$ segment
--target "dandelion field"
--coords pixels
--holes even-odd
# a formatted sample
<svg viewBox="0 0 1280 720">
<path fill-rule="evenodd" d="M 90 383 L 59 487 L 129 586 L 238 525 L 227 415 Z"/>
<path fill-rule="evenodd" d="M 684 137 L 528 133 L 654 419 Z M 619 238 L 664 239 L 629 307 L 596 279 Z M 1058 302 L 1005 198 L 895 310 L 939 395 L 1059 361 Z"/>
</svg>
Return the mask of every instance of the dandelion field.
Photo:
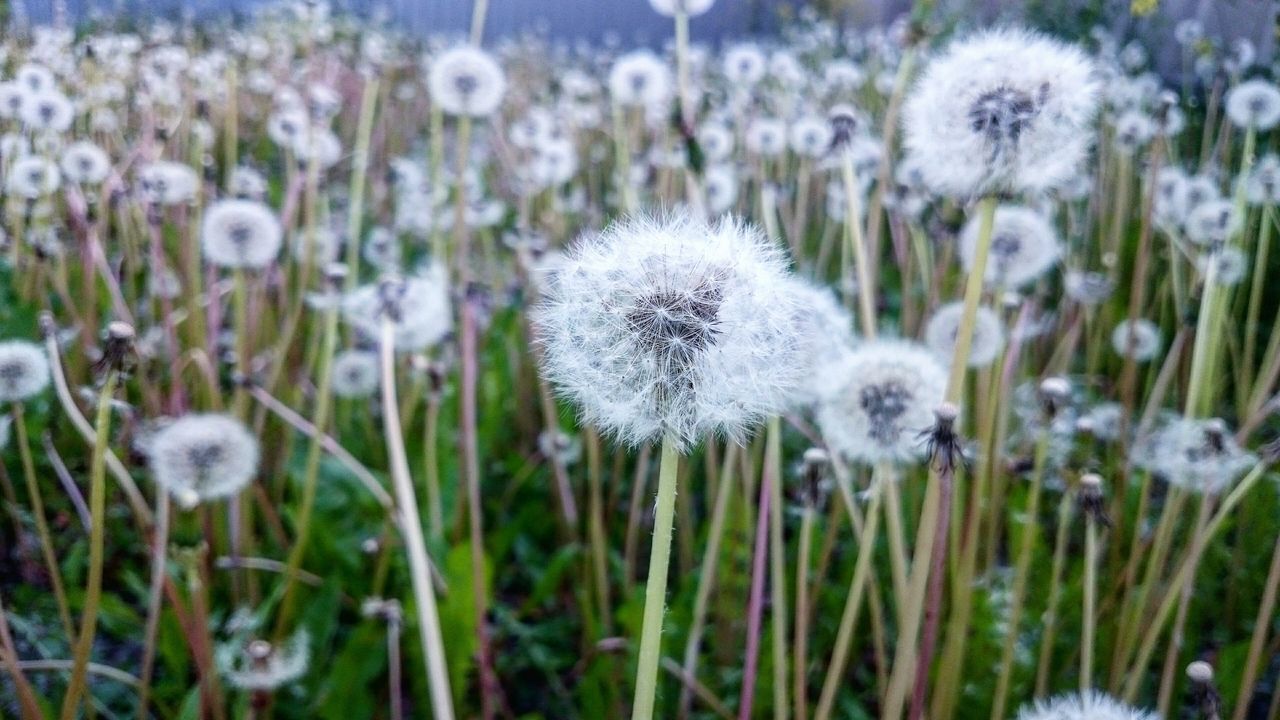
<svg viewBox="0 0 1280 720">
<path fill-rule="evenodd" d="M 486 0 L 477 0 L 470 37 L 408 38 L 385 18 L 347 16 L 316 0 L 296 0 L 236 22 L 31 27 L 14 1 L 0 49 L 0 718 L 403 718 L 1029 719 L 1280 718 L 1280 443 L 1280 293 L 1275 292 L 1280 86 L 1249 43 L 1209 37 L 1194 19 L 1177 24 L 1180 69 L 1160 75 L 1144 45 L 1101 29 L 1058 38 L 1013 26 L 968 28 L 926 1 L 888 28 L 846 26 L 806 10 L 770 38 L 691 43 L 688 31 L 713 0 L 650 0 L 672 23 L 672 42 L 657 48 L 484 36 Z"/>
</svg>

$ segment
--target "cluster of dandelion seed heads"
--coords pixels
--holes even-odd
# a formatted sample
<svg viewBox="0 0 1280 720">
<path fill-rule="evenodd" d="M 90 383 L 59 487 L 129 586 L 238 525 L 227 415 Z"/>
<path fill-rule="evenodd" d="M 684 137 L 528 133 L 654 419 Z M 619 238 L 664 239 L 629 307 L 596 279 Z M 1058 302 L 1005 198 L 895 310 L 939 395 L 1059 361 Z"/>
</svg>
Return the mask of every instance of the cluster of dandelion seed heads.
<svg viewBox="0 0 1280 720">
<path fill-rule="evenodd" d="M 184 416 L 160 428 L 144 445 L 154 479 L 160 487 L 171 494 L 180 506 L 189 509 L 203 502 L 231 496 L 243 489 L 257 473 L 260 449 L 258 441 L 240 421 L 223 414 L 194 414 Z"/>
<path fill-rule="evenodd" d="M 938 194 L 962 198 L 998 192 L 1042 192 L 1063 184 L 1075 174 L 1090 145 L 1099 89 L 1091 60 L 1079 49 L 1027 30 L 999 29 L 980 32 L 953 42 L 930 62 L 906 99 L 903 111 L 904 144 L 909 156 L 919 161 L 926 183 Z"/>
<path fill-rule="evenodd" d="M 796 329 L 802 309 L 787 279 L 780 251 L 757 230 L 729 217 L 710 225 L 681 214 L 662 218 L 630 218 L 578 242 L 564 261 L 534 315 L 545 376 L 579 407 L 586 421 L 625 441 L 636 444 L 667 436 L 685 448 L 714 433 L 741 440 L 751 427 L 788 406 L 805 368 L 803 337 Z"/>
</svg>

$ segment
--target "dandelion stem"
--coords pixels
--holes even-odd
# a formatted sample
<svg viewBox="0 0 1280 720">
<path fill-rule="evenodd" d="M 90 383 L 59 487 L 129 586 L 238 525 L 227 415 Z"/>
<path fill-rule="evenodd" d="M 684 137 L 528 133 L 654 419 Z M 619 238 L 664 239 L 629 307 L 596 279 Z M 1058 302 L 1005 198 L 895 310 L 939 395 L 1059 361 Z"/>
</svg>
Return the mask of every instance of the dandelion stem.
<svg viewBox="0 0 1280 720">
<path fill-rule="evenodd" d="M 854 170 L 852 152 L 846 147 L 841 153 L 841 163 L 843 182 L 846 198 L 846 230 L 854 261 L 859 302 L 859 318 L 864 335 L 869 339 L 876 338 L 876 316 L 867 245 L 862 232 L 861 219 L 861 195 Z"/>
<path fill-rule="evenodd" d="M 23 473 L 32 508 L 32 513 L 36 526 L 39 540 L 57 605 L 59 617 L 69 642 L 75 637 L 75 630 L 61 576 L 61 572 L 45 515 L 44 505 L 30 447 L 29 435 L 26 426 L 24 406 L 23 402 L 15 402 L 12 407 L 13 423 L 16 432 Z"/>
<path fill-rule="evenodd" d="M 398 405 L 396 396 L 394 352 L 395 322 L 389 317 L 383 316 L 380 337 L 381 381 L 383 407 L 389 409 L 384 415 L 386 442 L 395 494 L 402 519 L 401 526 L 409 558 L 410 572 L 419 619 L 418 623 L 426 662 L 426 678 L 430 691 L 434 719 L 439 720 L 453 720 L 454 714 L 442 636 L 424 536 L 404 445 L 399 416 L 394 410 Z"/>
<path fill-rule="evenodd" d="M 771 495 L 770 510 L 770 577 L 773 654 L 773 713 L 775 720 L 786 720 L 790 710 L 788 695 L 788 670 L 786 590 L 786 561 L 783 534 L 783 523 L 781 438 L 780 419 L 776 415 L 767 422 L 765 471 L 768 475 L 768 483 Z"/>
<path fill-rule="evenodd" d="M 1050 581 L 1047 605 L 1044 618 L 1035 686 L 1035 698 L 1043 698 L 1048 692 L 1048 678 L 1058 623 L 1059 607 L 1062 591 L 1062 578 L 1065 566 L 1067 541 L 1071 515 L 1072 499 L 1070 494 L 1064 493 L 1059 503 Z"/>
<path fill-rule="evenodd" d="M 352 173 L 349 194 L 350 199 L 348 211 L 346 264 L 349 271 L 346 277 L 345 291 L 354 289 L 359 279 L 360 257 L 360 241 L 372 130 L 376 110 L 380 79 L 375 75 L 370 75 L 365 78 L 362 94 L 356 141 L 352 163 Z"/>
<path fill-rule="evenodd" d="M 148 709 L 149 692 L 158 638 L 160 616 L 162 608 L 164 583 L 167 573 L 168 543 L 170 516 L 170 500 L 168 492 L 160 491 L 156 495 L 156 521 L 152 543 L 152 564 L 148 596 L 147 615 L 144 633 L 144 648 L 138 683 L 138 720 L 147 720 L 150 716 Z"/>
<path fill-rule="evenodd" d="M 95 440 L 90 468 L 90 512 L 92 520 L 86 586 L 79 632 L 74 648 L 72 673 L 62 703 L 61 720 L 73 720 L 76 716 L 80 701 L 86 687 L 87 669 L 95 635 L 102 581 L 106 516 L 105 460 L 110 430 L 111 406 L 118 380 L 118 372 L 111 368 L 106 374 L 98 399 Z"/>
<path fill-rule="evenodd" d="M 1085 512 L 1085 556 L 1082 619 L 1083 623 L 1081 653 L 1080 691 L 1085 694 L 1093 688 L 1093 662 L 1097 607 L 1098 524 L 1093 512 Z"/>
<path fill-rule="evenodd" d="M 1280 587 L 1280 535 L 1278 535 L 1261 600 L 1241 678 L 1240 690 L 1237 694 L 1233 720 L 1244 720 L 1248 708 L 1257 682 L 1262 654 L 1274 616 L 1277 592 Z"/>
<path fill-rule="evenodd" d="M 632 720 L 651 720 L 654 716 L 657 686 L 657 678 L 661 647 L 661 636 L 671 544 L 676 491 L 676 479 L 679 463 L 678 442 L 668 435 L 663 442 L 660 466 L 654 531 L 646 586 L 641 643 L 639 651 Z"/>
</svg>

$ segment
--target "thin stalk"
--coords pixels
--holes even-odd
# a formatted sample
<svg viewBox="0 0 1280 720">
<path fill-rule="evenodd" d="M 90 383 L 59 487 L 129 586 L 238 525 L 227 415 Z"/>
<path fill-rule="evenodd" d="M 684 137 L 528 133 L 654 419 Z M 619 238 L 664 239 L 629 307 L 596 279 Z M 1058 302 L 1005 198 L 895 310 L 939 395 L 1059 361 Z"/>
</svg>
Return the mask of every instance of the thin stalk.
<svg viewBox="0 0 1280 720">
<path fill-rule="evenodd" d="M 1098 523 L 1092 512 L 1086 512 L 1085 556 L 1082 619 L 1083 624 L 1081 650 L 1080 691 L 1085 694 L 1092 689 L 1094 645 L 1097 620 L 1097 599 Z"/>
<path fill-rule="evenodd" d="M 852 155 L 848 148 L 841 151 L 841 161 L 842 175 L 846 198 L 846 228 L 853 259 L 856 276 L 859 305 L 859 318 L 864 335 L 871 340 L 876 337 L 876 316 L 867 246 L 862 232 L 861 221 L 861 196 L 854 171 Z"/>
<path fill-rule="evenodd" d="M 754 707 L 754 699 L 758 681 L 759 650 L 764 602 L 764 587 L 767 571 L 766 566 L 768 527 L 772 497 L 769 486 L 771 482 L 770 474 L 766 471 L 761 476 L 759 503 L 756 521 L 754 549 L 751 572 L 751 581 L 747 612 L 747 634 L 742 688 L 739 703 L 738 720 L 750 720 Z"/>
<path fill-rule="evenodd" d="M 775 720 L 785 720 L 789 716 L 788 677 L 786 566 L 785 548 L 783 534 L 783 512 L 781 438 L 780 419 L 775 415 L 767 423 L 765 471 L 769 474 L 769 484 L 771 497 L 770 510 L 770 577 L 773 654 L 773 713 Z"/>
<path fill-rule="evenodd" d="M 1062 578 L 1064 570 L 1067 543 L 1072 504 L 1072 497 L 1064 492 L 1059 504 L 1057 519 L 1058 525 L 1056 531 L 1047 608 L 1044 616 L 1042 633 L 1035 685 L 1035 697 L 1040 698 L 1045 697 L 1048 689 L 1048 676 L 1058 621 L 1058 610 L 1062 592 Z"/>
<path fill-rule="evenodd" d="M 1273 220 L 1272 215 L 1272 207 L 1268 205 L 1261 210 L 1259 220 L 1260 224 L 1249 295 L 1244 332 L 1244 348 L 1241 362 L 1245 373 L 1245 390 L 1252 390 L 1254 377 L 1254 359 L 1256 351 L 1260 312 L 1268 261 Z"/>
<path fill-rule="evenodd" d="M 810 600 L 809 595 L 809 576 L 813 534 L 816 511 L 811 498 L 806 500 L 802 513 L 796 569 L 796 584 L 795 637 L 793 667 L 794 691 L 794 709 L 796 720 L 807 720 L 808 712 L 807 685 L 808 650 L 807 645 L 809 629 L 808 620 Z"/>
<path fill-rule="evenodd" d="M 429 563 L 417 502 L 409 470 L 398 413 L 393 410 L 384 413 L 385 435 L 394 489 L 402 520 L 401 526 L 408 554 L 412 584 L 419 618 L 418 622 L 426 665 L 426 677 L 431 697 L 433 716 L 436 720 L 453 720 L 454 714 L 448 676 L 448 670 L 434 591 L 431 582 Z M 394 340 L 395 326 L 393 319 L 384 316 L 381 329 L 380 350 L 382 398 L 384 408 L 393 409 L 398 407 L 395 384 Z"/>
<path fill-rule="evenodd" d="M 90 512 L 92 520 L 86 586 L 79 632 L 74 648 L 72 673 L 62 703 L 60 717 L 64 720 L 74 720 L 86 687 L 87 667 L 95 636 L 102 582 L 106 515 L 105 459 L 110 429 L 112 403 L 118 380 L 118 372 L 111 368 L 106 375 L 98 398 L 95 439 L 90 469 Z"/>
<path fill-rule="evenodd" d="M 638 658 L 635 698 L 633 703 L 632 720 L 651 720 L 654 716 L 661 645 L 661 635 L 670 555 L 676 491 L 676 479 L 679 463 L 678 441 L 668 435 L 663 441 L 660 466 L 654 529 L 646 588 L 641 641 Z"/>
<path fill-rule="evenodd" d="M 147 720 L 150 716 L 148 709 L 149 690 L 157 644 L 160 619 L 162 608 L 164 584 L 167 576 L 168 541 L 170 517 L 170 500 L 167 492 L 159 490 L 156 495 L 156 521 L 152 543 L 152 563 L 148 599 L 146 623 L 144 633 L 144 651 L 139 673 L 138 696 L 138 720 Z"/>
<path fill-rule="evenodd" d="M 61 576 L 61 571 L 45 515 L 44 505 L 30 447 L 29 435 L 26 426 L 23 402 L 15 402 L 12 408 L 13 422 L 26 486 L 32 507 L 32 514 L 35 521 L 39 541 L 58 609 L 59 617 L 69 642 L 75 637 L 75 630 Z M 89 529 L 92 533 L 92 522 Z"/>
<path fill-rule="evenodd" d="M 1168 592 L 1172 594 L 1176 589 L 1178 596 L 1178 603 L 1157 697 L 1157 708 L 1161 717 L 1168 717 L 1171 704 L 1173 687 L 1178 667 L 1178 660 L 1184 644 L 1184 633 L 1191 598 L 1195 567 L 1194 565 L 1179 589 L 1171 586 Z M 1212 497 L 1202 495 L 1195 527 L 1192 535 L 1191 546 L 1197 565 L 1204 548 L 1199 542 L 1199 536 L 1204 530 L 1209 518 L 1212 505 Z"/>
<path fill-rule="evenodd" d="M 599 613 L 602 633 L 606 637 L 612 634 L 612 617 L 607 556 L 608 550 L 604 523 L 603 474 L 601 464 L 601 448 L 599 435 L 589 428 L 585 430 L 588 472 L 588 499 L 589 509 L 588 528 L 597 607 Z"/>
<path fill-rule="evenodd" d="M 1263 651 L 1271 625 L 1274 620 L 1277 591 L 1280 586 L 1280 535 L 1278 535 L 1253 631 L 1247 656 L 1241 678 L 1240 688 L 1237 694 L 1233 720 L 1244 720 L 1248 708 L 1258 679 Z"/>
<path fill-rule="evenodd" d="M 360 238 L 373 123 L 375 115 L 380 79 L 374 74 L 365 79 L 362 95 L 352 167 L 348 212 L 346 264 L 349 271 L 346 277 L 344 290 L 351 291 L 358 284 L 361 255 L 360 250 Z"/>
</svg>

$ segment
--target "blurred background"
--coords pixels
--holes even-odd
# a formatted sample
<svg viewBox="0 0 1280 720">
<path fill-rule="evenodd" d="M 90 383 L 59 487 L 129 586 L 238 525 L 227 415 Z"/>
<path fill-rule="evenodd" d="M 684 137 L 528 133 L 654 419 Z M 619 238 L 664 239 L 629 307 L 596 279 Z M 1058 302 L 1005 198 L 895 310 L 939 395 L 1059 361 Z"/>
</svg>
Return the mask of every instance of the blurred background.
<svg viewBox="0 0 1280 720">
<path fill-rule="evenodd" d="M 1167 70 L 1175 70 L 1181 56 L 1171 34 L 1178 21 L 1190 17 L 1203 22 L 1207 37 L 1226 43 L 1242 37 L 1253 42 L 1263 63 L 1272 60 L 1276 40 L 1278 0 L 935 0 L 937 15 L 946 25 L 984 25 L 996 22 L 1023 22 L 1071 37 L 1082 37 L 1092 26 L 1103 23 L 1123 38 L 1140 38 L 1159 52 L 1155 64 Z M 653 12 L 646 0 L 491 0 L 486 27 L 487 40 L 530 32 L 561 40 L 615 41 L 626 45 L 662 43 L 671 37 L 670 21 Z M 909 10 L 912 0 L 719 0 L 711 11 L 691 22 L 693 38 L 709 41 L 777 33 L 788 18 L 806 10 L 837 16 L 856 26 L 888 23 Z M 0 0 L 21 11 L 22 5 L 33 23 L 50 23 L 60 14 L 76 21 L 110 17 L 168 16 L 206 19 L 231 13 L 245 15 L 277 0 Z M 469 26 L 472 0 L 333 0 L 334 8 L 382 16 L 399 28 L 423 35 L 462 32 Z"/>
</svg>

